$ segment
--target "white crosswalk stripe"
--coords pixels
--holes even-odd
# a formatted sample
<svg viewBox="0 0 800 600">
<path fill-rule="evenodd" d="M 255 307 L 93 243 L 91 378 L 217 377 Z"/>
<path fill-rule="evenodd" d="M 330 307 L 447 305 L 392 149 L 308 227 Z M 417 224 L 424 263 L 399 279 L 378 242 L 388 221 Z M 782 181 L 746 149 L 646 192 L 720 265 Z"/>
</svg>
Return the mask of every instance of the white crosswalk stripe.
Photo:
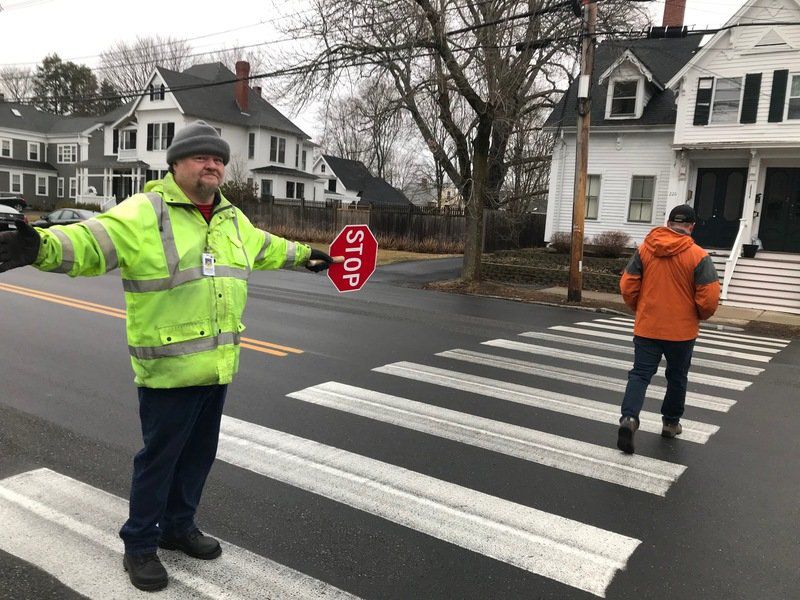
<svg viewBox="0 0 800 600">
<path fill-rule="evenodd" d="M 633 362 L 617 359 L 613 359 L 586 353 L 582 353 L 508 340 L 497 339 L 483 342 L 484 345 L 514 350 L 543 356 L 547 356 L 602 366 L 613 369 L 630 370 Z M 689 372 L 689 382 L 742 391 L 746 389 L 752 382 L 698 373 Z M 662 377 L 665 372 L 664 367 L 659 367 L 657 374 Z"/>
<path fill-rule="evenodd" d="M 694 352 L 705 353 L 734 358 L 759 362 L 770 362 L 772 356 L 740 352 L 718 348 L 711 348 L 700 345 L 695 345 Z M 620 334 L 583 328 L 568 326 L 556 326 L 549 328 L 553 330 L 603 338 L 620 340 L 630 342 L 633 338 L 632 334 Z"/>
<path fill-rule="evenodd" d="M 712 335 L 718 337 L 722 337 L 729 338 L 734 340 L 738 339 L 758 342 L 762 342 L 767 345 L 779 345 L 783 347 L 787 346 L 792 341 L 788 339 L 759 336 L 728 331 L 712 329 L 701 327 L 700 336 Z M 635 320 L 631 318 L 621 317 L 611 317 L 610 321 L 621 323 L 634 324 Z M 606 320 L 597 320 L 601 322 Z"/>
<path fill-rule="evenodd" d="M 783 348 L 768 347 L 753 343 L 742 343 L 741 341 L 723 340 L 712 338 L 708 336 L 700 336 L 697 343 L 702 344 L 754 351 L 770 354 L 777 354 Z M 585 327 L 590 327 L 604 330 L 633 333 L 633 328 L 620 324 L 613 323 L 611 324 L 607 323 L 602 320 L 587 322 L 579 322 L 574 325 Z"/>
<path fill-rule="evenodd" d="M 602 597 L 617 572 L 625 567 L 630 556 L 641 541 L 499 498 L 353 453 L 226 416 L 223 420 L 218 458 L 240 467 L 334 500 L 470 550 Z"/>
<path fill-rule="evenodd" d="M 328 382 L 289 394 L 289 397 L 453 440 L 585 476 L 613 483 L 653 494 L 664 496 L 670 487 L 685 470 L 684 466 L 637 455 L 625 455 L 616 450 L 555 435 L 377 392 L 336 382 Z"/>
<path fill-rule="evenodd" d="M 386 365 L 373 369 L 375 371 L 491 397 L 596 421 L 617 425 L 619 418 L 619 406 L 502 381 L 410 362 L 403 361 Z M 683 426 L 682 440 L 705 444 L 709 437 L 718 431 L 718 426 L 685 419 L 680 419 Z M 661 415 L 645 411 L 640 414 L 640 431 L 660 434 L 662 426 Z"/>
<path fill-rule="evenodd" d="M 48 469 L 37 469 L 0 481 L 0 548 L 43 569 L 74 590 L 89 598 L 100 600 L 154 597 L 132 587 L 122 568 L 120 542 L 116 532 L 128 515 L 128 501 Z M 296 600 L 335 599 L 353 599 L 357 598 L 332 586 L 231 544 L 222 542 L 223 555 L 215 561 L 199 561 L 188 558 L 177 552 L 161 551 L 160 556 L 170 574 L 171 584 L 156 597 L 167 599 L 262 599 L 267 597 Z"/>
<path fill-rule="evenodd" d="M 555 379 L 597 388 L 621 392 L 625 391 L 627 384 L 626 380 L 585 372 L 546 365 L 479 352 L 460 349 L 456 349 L 439 353 L 436 355 L 452 359 L 535 375 L 541 377 Z M 721 412 L 727 412 L 736 402 L 735 400 L 691 391 L 687 391 L 686 398 L 686 405 Z M 666 392 L 666 386 L 650 385 L 646 393 L 646 397 L 662 400 Z M 509 346 L 500 345 L 507 340 L 495 340 L 484 343 L 501 347 L 509 347 L 513 344 L 520 344 L 513 342 L 509 342 Z M 607 364 L 608 359 L 604 359 L 603 366 Z"/>
<path fill-rule="evenodd" d="M 523 337 L 533 338 L 542 341 L 548 341 L 556 343 L 588 348 L 605 352 L 612 352 L 630 355 L 634 354 L 633 344 L 625 345 L 603 342 L 593 339 L 579 338 L 535 331 L 519 333 Z M 739 364 L 714 360 L 692 356 L 692 367 L 704 367 L 718 370 L 731 371 L 736 373 L 756 376 L 764 372 L 764 368 L 755 366 Z"/>
</svg>

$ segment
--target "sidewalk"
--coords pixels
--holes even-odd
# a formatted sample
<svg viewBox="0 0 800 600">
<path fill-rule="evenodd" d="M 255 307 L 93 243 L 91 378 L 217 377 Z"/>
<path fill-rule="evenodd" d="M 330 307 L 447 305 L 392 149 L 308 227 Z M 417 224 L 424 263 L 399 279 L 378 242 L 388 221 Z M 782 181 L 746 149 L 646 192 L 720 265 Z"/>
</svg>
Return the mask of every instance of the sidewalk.
<svg viewBox="0 0 800 600">
<path fill-rule="evenodd" d="M 725 306 L 724 304 L 719 307 L 717 313 L 707 322 L 725 325 L 745 326 L 751 322 L 764 323 L 794 327 L 800 327 L 800 314 L 794 314 L 772 311 Z M 587 291 L 582 291 L 583 299 L 597 301 L 612 305 L 616 303 L 621 311 L 629 312 L 620 295 L 610 293 Z M 542 292 L 558 295 L 566 297 L 567 287 L 553 287 L 540 290 Z"/>
</svg>

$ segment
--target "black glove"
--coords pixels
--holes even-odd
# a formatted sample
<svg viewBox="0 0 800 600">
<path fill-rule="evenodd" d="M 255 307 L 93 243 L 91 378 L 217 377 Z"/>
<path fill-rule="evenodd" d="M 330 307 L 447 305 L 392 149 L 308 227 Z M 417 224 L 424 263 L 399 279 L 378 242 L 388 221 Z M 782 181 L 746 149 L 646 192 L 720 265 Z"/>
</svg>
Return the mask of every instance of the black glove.
<svg viewBox="0 0 800 600">
<path fill-rule="evenodd" d="M 312 248 L 308 261 L 305 266 L 307 269 L 313 272 L 320 272 L 328 269 L 333 260 L 331 256 L 319 250 Z"/>
<path fill-rule="evenodd" d="M 40 246 L 40 236 L 34 228 L 22 220 L 15 221 L 17 230 L 0 232 L 0 273 L 11 269 L 31 264 L 36 260 Z"/>
</svg>

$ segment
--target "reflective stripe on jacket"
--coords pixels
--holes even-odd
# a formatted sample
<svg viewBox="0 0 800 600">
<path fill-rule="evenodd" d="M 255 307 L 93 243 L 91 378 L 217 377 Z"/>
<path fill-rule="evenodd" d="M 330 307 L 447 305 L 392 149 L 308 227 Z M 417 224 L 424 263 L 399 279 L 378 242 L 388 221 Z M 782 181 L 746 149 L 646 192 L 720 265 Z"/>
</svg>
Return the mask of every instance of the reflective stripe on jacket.
<svg viewBox="0 0 800 600">
<path fill-rule="evenodd" d="M 717 311 L 720 295 L 720 286 L 717 272 L 711 259 L 705 251 L 695 244 L 691 236 L 673 230 L 667 227 L 658 227 L 651 231 L 636 251 L 627 266 L 620 282 L 621 293 L 626 303 L 636 313 L 634 335 L 648 338 L 673 341 L 684 341 L 695 339 L 699 333 L 699 321 L 709 318 Z"/>
<path fill-rule="evenodd" d="M 125 293 L 127 336 L 136 385 L 155 388 L 169 388 L 230 383 L 238 369 L 240 336 L 244 326 L 241 321 L 247 298 L 247 281 L 252 270 L 291 268 L 306 264 L 311 248 L 256 229 L 241 211 L 221 196 L 209 224 L 168 174 L 163 180 L 147 182 L 144 193 L 134 195 L 105 213 L 78 224 L 38 230 L 43 240 L 35 266 L 41 270 L 66 273 L 71 276 L 96 276 L 119 267 Z M 214 276 L 203 275 L 202 256 L 205 252 L 214 255 Z"/>
</svg>

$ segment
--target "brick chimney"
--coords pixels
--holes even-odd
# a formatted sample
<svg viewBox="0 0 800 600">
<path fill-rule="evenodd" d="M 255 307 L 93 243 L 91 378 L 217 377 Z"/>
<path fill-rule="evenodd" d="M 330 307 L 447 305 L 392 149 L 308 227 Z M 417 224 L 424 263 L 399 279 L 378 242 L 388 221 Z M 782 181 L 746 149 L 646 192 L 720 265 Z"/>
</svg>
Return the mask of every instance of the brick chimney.
<svg viewBox="0 0 800 600">
<path fill-rule="evenodd" d="M 684 19 L 686 4 L 689 0 L 666 0 L 664 10 L 662 26 L 665 27 L 682 27 L 684 24 Z"/>
<path fill-rule="evenodd" d="M 250 73 L 250 66 L 248 61 L 237 61 L 235 66 L 236 72 L 236 77 L 238 80 L 235 84 L 235 100 L 241 112 L 246 113 L 248 112 L 248 104 L 249 82 L 248 78 Z"/>
</svg>

